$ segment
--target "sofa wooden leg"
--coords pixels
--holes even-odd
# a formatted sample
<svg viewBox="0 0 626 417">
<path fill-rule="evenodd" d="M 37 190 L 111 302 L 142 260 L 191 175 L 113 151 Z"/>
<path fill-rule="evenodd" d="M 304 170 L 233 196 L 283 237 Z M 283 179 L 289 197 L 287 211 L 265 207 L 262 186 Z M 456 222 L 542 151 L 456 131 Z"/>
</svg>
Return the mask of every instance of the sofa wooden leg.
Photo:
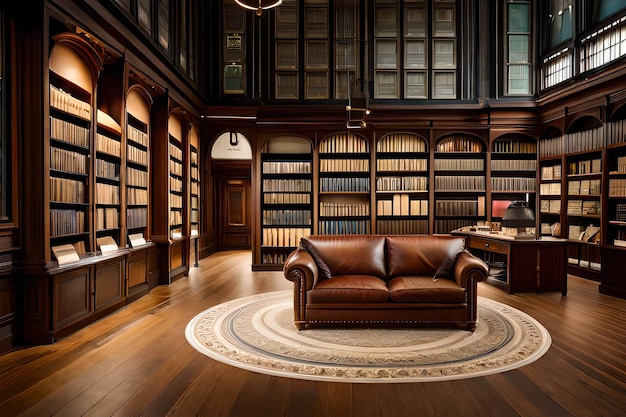
<svg viewBox="0 0 626 417">
<path fill-rule="evenodd" d="M 477 322 L 467 322 L 463 323 L 459 323 L 457 324 L 457 328 L 469 331 L 474 332 L 477 326 Z"/>
<path fill-rule="evenodd" d="M 307 325 L 303 322 L 295 322 L 295 324 L 298 330 L 301 331 L 299 330 L 304 330 L 306 326 Z"/>
</svg>

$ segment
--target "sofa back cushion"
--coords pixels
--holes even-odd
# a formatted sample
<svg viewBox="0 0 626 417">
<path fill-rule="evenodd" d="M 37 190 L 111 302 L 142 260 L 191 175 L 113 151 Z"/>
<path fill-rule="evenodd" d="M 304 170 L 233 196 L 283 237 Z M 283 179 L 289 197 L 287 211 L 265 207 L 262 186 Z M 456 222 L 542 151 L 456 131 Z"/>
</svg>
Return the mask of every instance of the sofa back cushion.
<svg viewBox="0 0 626 417">
<path fill-rule="evenodd" d="M 345 275 L 365 275 L 374 276 L 386 280 L 385 243 L 385 237 L 381 236 L 361 235 L 317 235 L 308 237 L 308 245 L 327 266 L 332 276 Z"/>
<path fill-rule="evenodd" d="M 387 237 L 388 253 L 388 272 L 389 278 L 400 276 L 433 276 L 439 267 L 450 258 L 455 259 L 457 254 L 464 249 L 464 238 L 451 236 L 393 236 Z"/>
</svg>

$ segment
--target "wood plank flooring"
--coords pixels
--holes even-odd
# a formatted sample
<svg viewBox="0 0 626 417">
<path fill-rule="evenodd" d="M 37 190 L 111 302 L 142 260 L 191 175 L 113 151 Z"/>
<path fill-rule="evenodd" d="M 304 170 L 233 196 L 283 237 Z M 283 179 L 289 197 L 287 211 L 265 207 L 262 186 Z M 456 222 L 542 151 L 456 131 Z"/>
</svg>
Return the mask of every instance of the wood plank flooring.
<svg viewBox="0 0 626 417">
<path fill-rule="evenodd" d="M 185 325 L 197 314 L 210 306 L 239 297 L 270 291 L 293 288 L 280 272 L 251 272 L 249 251 L 227 251 L 202 259 L 198 268 L 192 268 L 189 276 L 166 287 L 159 287 L 143 298 L 52 345 L 22 348 L 0 356 L 0 416 L 115 416 L 306 417 L 527 416 L 591 416 L 614 417 L 626 415 L 626 300 L 599 294 L 598 283 L 570 276 L 568 295 L 523 293 L 511 295 L 486 284 L 479 284 L 479 295 L 508 304 L 533 316 L 549 330 L 553 340 L 551 349 L 536 362 L 519 369 L 485 377 L 443 382 L 384 384 L 355 384 L 306 381 L 263 375 L 219 363 L 197 352 L 185 341 Z"/>
</svg>

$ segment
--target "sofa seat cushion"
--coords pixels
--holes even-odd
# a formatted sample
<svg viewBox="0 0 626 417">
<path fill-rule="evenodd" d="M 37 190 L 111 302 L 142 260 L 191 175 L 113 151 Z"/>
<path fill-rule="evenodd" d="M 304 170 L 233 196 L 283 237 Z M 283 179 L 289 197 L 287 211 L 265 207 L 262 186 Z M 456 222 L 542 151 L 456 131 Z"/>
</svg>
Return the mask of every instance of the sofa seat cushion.
<svg viewBox="0 0 626 417">
<path fill-rule="evenodd" d="M 452 280 L 433 280 L 431 276 L 422 277 L 410 276 L 400 276 L 389 281 L 388 286 L 391 300 L 395 302 L 416 303 L 464 303 L 466 300 L 465 290 Z"/>
<path fill-rule="evenodd" d="M 342 276 L 336 276 L 330 279 L 321 281 L 312 289 L 307 292 L 307 303 L 340 303 L 387 302 L 389 298 L 389 293 L 385 282 L 377 277 L 364 275 L 344 275 Z"/>
</svg>

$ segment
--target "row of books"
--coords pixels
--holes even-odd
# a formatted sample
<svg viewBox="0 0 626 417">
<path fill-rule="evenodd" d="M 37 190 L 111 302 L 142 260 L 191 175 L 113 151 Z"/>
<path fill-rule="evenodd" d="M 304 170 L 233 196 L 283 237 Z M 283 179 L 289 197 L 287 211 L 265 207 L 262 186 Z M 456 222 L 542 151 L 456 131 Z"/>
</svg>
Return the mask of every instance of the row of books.
<svg viewBox="0 0 626 417">
<path fill-rule="evenodd" d="M 614 197 L 626 197 L 626 179 L 620 178 L 611 178 L 609 181 L 609 196 Z"/>
<path fill-rule="evenodd" d="M 169 197 L 170 203 L 170 207 L 174 209 L 179 208 L 177 209 L 182 209 L 183 205 L 183 199 L 182 195 L 178 195 L 170 193 Z"/>
<path fill-rule="evenodd" d="M 541 179 L 544 180 L 559 180 L 561 179 L 561 175 L 562 169 L 560 164 L 556 164 L 558 165 L 545 166 L 541 168 Z"/>
<path fill-rule="evenodd" d="M 263 164 L 263 173 L 276 174 L 286 174 L 307 173 L 311 173 L 311 162 L 307 161 L 286 161 L 282 162 L 274 161 L 264 161 Z"/>
<path fill-rule="evenodd" d="M 477 140 L 472 138 L 461 136 L 451 136 L 439 142 L 436 147 L 436 152 L 469 152 L 478 153 L 483 152 L 483 145 Z"/>
<path fill-rule="evenodd" d="M 175 144 L 170 142 L 169 146 L 170 154 L 171 157 L 177 159 L 177 160 L 182 162 L 183 158 L 183 153 L 182 148 Z"/>
<path fill-rule="evenodd" d="M 332 178 L 322 177 L 320 180 L 320 188 L 321 192 L 366 192 L 370 191 L 369 178 Z"/>
<path fill-rule="evenodd" d="M 173 191 L 177 192 L 182 193 L 183 189 L 183 181 L 179 178 L 170 176 L 169 180 L 170 190 Z"/>
<path fill-rule="evenodd" d="M 377 191 L 427 191 L 427 177 L 379 177 L 376 181 L 376 185 Z"/>
<path fill-rule="evenodd" d="M 626 156 L 621 156 L 617 158 L 617 173 L 626 173 Z"/>
<path fill-rule="evenodd" d="M 434 159 L 434 170 L 453 171 L 484 171 L 485 163 L 483 159 Z"/>
<path fill-rule="evenodd" d="M 119 180 L 120 176 L 120 165 L 116 163 L 111 162 L 100 159 L 96 159 L 95 175 L 101 178 L 105 178 L 113 180 Z"/>
<path fill-rule="evenodd" d="M 121 146 L 120 141 L 109 137 L 98 132 L 96 143 L 96 150 L 99 152 L 118 157 L 122 156 L 121 155 Z"/>
<path fill-rule="evenodd" d="M 561 195 L 561 184 L 560 182 L 556 182 L 554 183 L 541 183 L 540 186 L 540 195 Z"/>
<path fill-rule="evenodd" d="M 435 176 L 435 191 L 455 191 L 459 190 L 476 191 L 485 191 L 485 178 L 482 176 Z"/>
<path fill-rule="evenodd" d="M 261 254 L 261 262 L 264 264 L 283 264 L 289 255 L 289 253 L 286 253 L 282 251 L 278 252 L 266 253 Z"/>
<path fill-rule="evenodd" d="M 57 118 L 52 117 L 50 118 L 51 126 L 51 138 L 74 145 L 85 148 L 89 148 L 90 143 L 89 130 L 88 128 L 71 123 Z"/>
<path fill-rule="evenodd" d="M 127 205 L 148 205 L 148 190 L 139 188 L 127 188 Z"/>
<path fill-rule="evenodd" d="M 50 209 L 50 231 L 51 237 L 61 236 L 80 233 L 84 233 L 85 229 L 85 211 L 66 209 L 68 210 L 60 209 Z"/>
<path fill-rule="evenodd" d="M 382 199 L 377 201 L 377 216 L 428 216 L 428 200 L 411 200 L 408 194 L 394 194 L 392 199 Z"/>
<path fill-rule="evenodd" d="M 376 232 L 379 234 L 429 234 L 429 227 L 428 220 L 410 220 L 378 220 L 376 223 Z"/>
<path fill-rule="evenodd" d="M 473 216 L 484 215 L 484 202 L 481 210 L 479 212 L 479 202 L 476 200 L 435 200 L 435 212 L 437 216 Z"/>
<path fill-rule="evenodd" d="M 598 178 L 593 180 L 572 180 L 568 181 L 568 195 L 601 195 L 601 182 Z"/>
<path fill-rule="evenodd" d="M 262 222 L 263 226 L 282 225 L 311 225 L 311 210 L 291 210 L 287 209 L 285 210 L 263 210 Z"/>
<path fill-rule="evenodd" d="M 127 160 L 135 163 L 141 165 L 148 166 L 148 155 L 147 151 L 135 147 L 129 146 L 127 149 Z"/>
<path fill-rule="evenodd" d="M 146 208 L 130 208 L 126 210 L 127 220 L 127 228 L 130 229 L 140 228 L 147 227 L 148 209 Z"/>
<path fill-rule="evenodd" d="M 181 177 L 183 176 L 183 164 L 175 160 L 170 160 L 169 167 L 170 171 L 170 175 L 175 175 Z"/>
<path fill-rule="evenodd" d="M 335 135 L 324 140 L 320 143 L 319 152 L 322 153 L 363 153 L 368 152 L 368 148 L 366 139 L 349 133 L 344 133 Z"/>
<path fill-rule="evenodd" d="M 263 193 L 263 204 L 310 204 L 311 200 L 311 193 L 294 193 L 288 192 L 284 193 L 280 192 L 278 193 Z"/>
<path fill-rule="evenodd" d="M 118 228 L 119 226 L 119 212 L 117 208 L 96 208 L 96 230 L 102 230 Z"/>
<path fill-rule="evenodd" d="M 455 230 L 463 227 L 475 225 L 477 221 L 470 219 L 443 219 L 439 220 L 436 220 L 434 224 L 434 233 L 449 233 Z"/>
<path fill-rule="evenodd" d="M 179 225 L 183 223 L 182 215 L 182 211 L 170 211 L 170 225 L 172 226 Z"/>
<path fill-rule="evenodd" d="M 85 203 L 85 185 L 83 182 L 75 180 L 50 176 L 50 200 L 55 202 L 78 203 Z"/>
<path fill-rule="evenodd" d="M 131 125 L 127 125 L 127 138 L 147 148 L 149 145 L 149 135 L 144 132 L 138 129 Z"/>
<path fill-rule="evenodd" d="M 127 166 L 126 173 L 126 177 L 127 185 L 137 187 L 148 187 L 148 172 L 131 167 Z"/>
<path fill-rule="evenodd" d="M 194 195 L 198 195 L 199 193 L 199 182 L 197 181 L 192 181 L 191 184 L 191 194 Z"/>
<path fill-rule="evenodd" d="M 536 171 L 537 164 L 537 160 L 517 160 L 514 159 L 510 160 L 491 160 L 491 167 L 492 171 Z"/>
<path fill-rule="evenodd" d="M 320 159 L 320 172 L 369 172 L 369 159 Z"/>
<path fill-rule="evenodd" d="M 540 158 L 559 156 L 563 154 L 563 142 L 564 140 L 562 136 L 559 137 L 543 139 L 540 142 L 539 154 Z"/>
<path fill-rule="evenodd" d="M 565 142 L 566 146 L 566 153 L 572 153 L 598 149 L 606 146 L 604 125 L 600 127 L 579 132 L 570 133 L 566 134 L 566 138 Z"/>
<path fill-rule="evenodd" d="M 370 216 L 369 203 L 343 203 L 321 202 L 320 205 L 320 217 L 338 217 L 361 216 Z"/>
<path fill-rule="evenodd" d="M 601 206 L 600 201 L 586 200 L 569 200 L 567 203 L 567 215 L 600 215 L 601 211 Z"/>
<path fill-rule="evenodd" d="M 318 230 L 319 234 L 327 235 L 344 234 L 370 234 L 370 220 L 325 220 L 318 223 Z"/>
<path fill-rule="evenodd" d="M 50 169 L 79 174 L 88 174 L 87 165 L 88 158 L 86 154 L 83 154 L 51 146 L 50 149 Z"/>
<path fill-rule="evenodd" d="M 50 105 L 57 109 L 84 119 L 86 120 L 90 120 L 91 114 L 91 106 L 90 104 L 70 95 L 70 94 L 53 85 L 50 85 Z"/>
<path fill-rule="evenodd" d="M 263 192 L 311 192 L 311 179 L 263 179 Z"/>
<path fill-rule="evenodd" d="M 312 233 L 310 228 L 262 228 L 262 246 L 267 247 L 297 247 L 302 237 L 308 236 Z"/>
<path fill-rule="evenodd" d="M 427 171 L 428 167 L 428 161 L 425 159 L 377 159 L 377 170 L 380 171 L 404 172 L 411 171 Z"/>
<path fill-rule="evenodd" d="M 117 185 L 102 183 L 96 183 L 96 189 L 95 187 L 96 195 L 96 204 L 120 204 L 120 187 Z"/>
<path fill-rule="evenodd" d="M 534 192 L 536 189 L 536 178 L 512 177 L 492 177 L 491 179 L 492 191 L 530 191 Z"/>
<path fill-rule="evenodd" d="M 493 143 L 493 153 L 504 153 L 508 154 L 513 153 L 532 154 L 536 154 L 537 150 L 536 143 L 518 140 L 500 140 Z"/>
<path fill-rule="evenodd" d="M 607 136 L 607 145 L 619 144 L 626 143 L 626 119 L 621 119 L 617 120 L 614 120 L 605 124 Z"/>
<path fill-rule="evenodd" d="M 601 159 L 597 159 L 578 161 L 568 163 L 568 175 L 596 174 L 601 174 Z"/>
<path fill-rule="evenodd" d="M 551 213 L 553 214 L 560 213 L 561 209 L 561 200 L 548 200 L 542 199 L 540 202 L 540 212 L 545 213 Z"/>
<path fill-rule="evenodd" d="M 379 141 L 377 145 L 377 152 L 389 152 L 387 153 L 395 152 L 400 153 L 419 152 L 421 153 L 426 152 L 427 148 L 426 141 L 423 139 L 412 134 L 399 133 L 397 134 L 391 134 L 386 136 Z"/>
<path fill-rule="evenodd" d="M 622 203 L 618 203 L 617 205 L 616 203 L 616 220 L 620 222 L 626 222 L 626 204 Z"/>
<path fill-rule="evenodd" d="M 568 226 L 568 239 L 585 241 L 595 243 L 599 243 L 600 233 L 601 228 L 599 226 L 591 225 L 575 225 L 573 224 Z"/>
</svg>

